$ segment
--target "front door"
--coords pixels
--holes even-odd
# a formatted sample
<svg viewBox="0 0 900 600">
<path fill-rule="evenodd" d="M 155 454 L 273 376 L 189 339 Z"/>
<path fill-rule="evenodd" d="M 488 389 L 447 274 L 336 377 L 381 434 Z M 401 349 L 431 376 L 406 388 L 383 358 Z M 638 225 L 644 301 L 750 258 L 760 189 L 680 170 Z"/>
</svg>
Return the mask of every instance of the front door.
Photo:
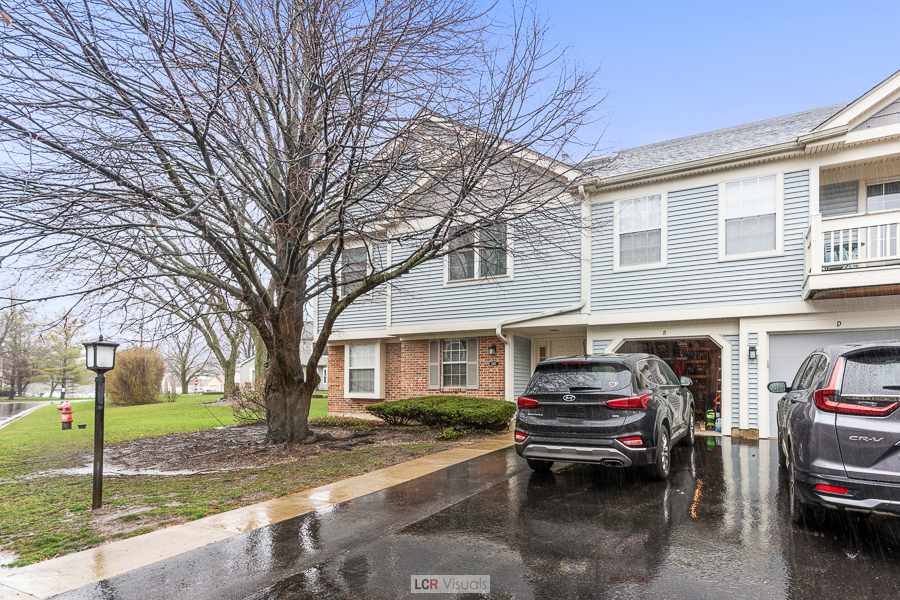
<svg viewBox="0 0 900 600">
<path fill-rule="evenodd" d="M 578 356 L 584 354 L 584 339 L 580 338 L 558 338 L 554 339 L 539 339 L 535 340 L 532 354 L 533 358 L 533 363 L 532 370 L 540 362 L 548 358 L 560 356 Z"/>
</svg>

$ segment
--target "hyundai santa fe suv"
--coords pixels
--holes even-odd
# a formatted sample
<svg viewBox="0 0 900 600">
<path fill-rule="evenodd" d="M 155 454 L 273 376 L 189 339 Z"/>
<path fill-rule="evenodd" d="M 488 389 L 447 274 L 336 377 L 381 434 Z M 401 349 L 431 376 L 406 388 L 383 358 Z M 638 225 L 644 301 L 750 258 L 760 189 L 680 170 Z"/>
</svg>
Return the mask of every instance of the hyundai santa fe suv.
<svg viewBox="0 0 900 600">
<path fill-rule="evenodd" d="M 769 392 L 786 394 L 778 401 L 777 415 L 779 464 L 788 471 L 788 491 L 792 518 L 799 523 L 823 507 L 856 511 L 900 514 L 900 373 L 900 341 L 825 346 L 812 353 L 802 364 L 790 386 L 783 382 L 773 382 L 768 385 Z"/>
<path fill-rule="evenodd" d="M 518 455 L 526 459 L 529 466 L 536 471 L 549 470 L 554 461 L 588 463 L 614 467 L 645 466 L 654 479 L 663 480 L 669 476 L 671 449 L 676 442 L 691 446 L 694 440 L 694 400 L 687 388 L 692 381 L 685 377 L 679 379 L 662 360 L 650 354 L 607 354 L 549 359 L 539 363 L 523 395 L 518 398 L 515 433 L 515 448 Z"/>
</svg>

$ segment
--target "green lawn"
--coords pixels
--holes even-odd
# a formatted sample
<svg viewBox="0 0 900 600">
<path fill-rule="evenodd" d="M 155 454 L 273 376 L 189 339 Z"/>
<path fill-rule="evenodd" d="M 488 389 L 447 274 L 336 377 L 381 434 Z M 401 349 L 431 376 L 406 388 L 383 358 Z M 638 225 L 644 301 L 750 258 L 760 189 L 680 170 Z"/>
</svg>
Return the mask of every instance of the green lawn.
<svg viewBox="0 0 900 600">
<path fill-rule="evenodd" d="M 93 441 L 94 402 L 72 402 L 74 426 L 71 430 L 61 431 L 59 414 L 53 405 L 45 406 L 0 430 L 0 480 L 6 477 L 38 470 L 34 466 L 46 462 L 57 462 L 66 456 L 91 450 Z M 176 433 L 190 432 L 235 423 L 230 406 L 206 406 L 202 403 L 216 401 L 216 395 L 181 395 L 176 402 L 126 407 L 106 406 L 104 443 L 110 445 L 131 440 Z M 327 399 L 314 397 L 309 418 L 324 417 L 327 412 Z M 86 429 L 77 429 L 79 423 L 87 424 Z"/>
<path fill-rule="evenodd" d="M 104 478 L 104 505 L 120 515 L 114 518 L 129 526 L 123 533 L 105 534 L 96 528 L 96 515 L 90 510 L 91 476 L 68 476 L 18 477 L 83 461 L 83 456 L 91 452 L 93 429 L 93 402 L 73 403 L 74 423 L 87 423 L 87 429 L 62 431 L 55 406 L 45 406 L 0 431 L 0 548 L 18 554 L 18 560 L 9 566 L 20 566 L 83 549 L 115 539 L 134 536 L 171 524 L 192 520 L 265 499 L 320 485 L 441 450 L 442 441 L 359 448 L 262 468 L 182 476 L 125 476 Z M 110 445 L 129 440 L 203 429 L 234 422 L 229 406 L 202 406 L 216 396 L 184 395 L 176 402 L 134 407 L 110 407 L 106 412 L 106 442 Z M 326 416 L 326 398 L 314 398 L 310 417 Z"/>
</svg>

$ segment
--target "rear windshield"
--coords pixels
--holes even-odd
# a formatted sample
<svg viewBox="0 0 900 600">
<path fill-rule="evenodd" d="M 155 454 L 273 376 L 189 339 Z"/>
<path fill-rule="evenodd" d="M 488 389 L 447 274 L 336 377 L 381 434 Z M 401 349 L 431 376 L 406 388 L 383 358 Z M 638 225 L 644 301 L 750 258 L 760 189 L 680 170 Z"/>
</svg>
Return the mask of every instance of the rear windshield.
<svg viewBox="0 0 900 600">
<path fill-rule="evenodd" d="M 631 386 L 632 379 L 631 372 L 626 366 L 619 364 L 585 363 L 551 363 L 538 366 L 531 380 L 528 391 L 549 393 L 579 391 L 620 391 Z"/>
<path fill-rule="evenodd" d="M 842 394 L 859 395 L 875 395 L 900 396 L 900 348 L 880 348 L 844 357 L 846 361 L 841 392 Z"/>
</svg>

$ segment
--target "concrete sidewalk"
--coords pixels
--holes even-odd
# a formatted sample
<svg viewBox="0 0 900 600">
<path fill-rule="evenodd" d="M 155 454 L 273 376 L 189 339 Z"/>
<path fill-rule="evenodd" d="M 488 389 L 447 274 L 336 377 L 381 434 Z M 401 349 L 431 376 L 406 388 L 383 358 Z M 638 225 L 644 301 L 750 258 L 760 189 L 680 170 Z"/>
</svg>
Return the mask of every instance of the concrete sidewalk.
<svg viewBox="0 0 900 600">
<path fill-rule="evenodd" d="M 161 561 L 215 542 L 356 498 L 438 471 L 442 469 L 514 445 L 511 433 L 500 438 L 463 446 L 315 488 L 215 515 L 57 558 L 0 573 L 0 600 L 38 598 L 45 598 Z"/>
</svg>

